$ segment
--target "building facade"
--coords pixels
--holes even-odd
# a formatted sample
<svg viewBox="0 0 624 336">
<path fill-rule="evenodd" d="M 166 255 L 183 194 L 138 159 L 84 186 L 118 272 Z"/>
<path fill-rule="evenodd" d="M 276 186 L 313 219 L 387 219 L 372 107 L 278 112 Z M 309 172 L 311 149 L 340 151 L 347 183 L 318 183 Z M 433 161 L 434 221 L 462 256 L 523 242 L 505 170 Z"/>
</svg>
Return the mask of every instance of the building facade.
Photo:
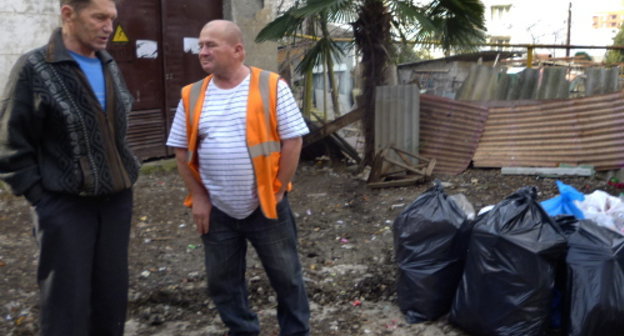
<svg viewBox="0 0 624 336">
<path fill-rule="evenodd" d="M 553 0 L 549 1 L 533 0 L 481 0 L 485 7 L 485 14 L 488 42 L 502 44 L 553 44 L 562 45 L 566 44 L 577 45 L 605 46 L 612 45 L 613 39 L 624 19 L 624 0 Z M 572 55 L 576 52 L 585 52 L 593 57 L 595 61 L 600 61 L 605 53 L 606 49 L 573 49 Z M 566 53 L 566 49 L 539 49 L 535 52 L 553 57 L 563 57 Z"/>
<path fill-rule="evenodd" d="M 273 1 L 223 0 L 134 0 L 120 2 L 118 6 L 118 18 L 114 24 L 114 32 L 107 49 L 117 60 L 135 101 L 129 120 L 128 138 L 134 150 L 141 159 L 169 156 L 172 152 L 164 144 L 180 97 L 179 93 L 182 86 L 202 78 L 205 74 L 199 65 L 197 38 L 202 27 L 208 20 L 224 18 L 238 23 L 242 28 L 247 49 L 247 63 L 277 72 L 277 44 L 269 42 L 258 44 L 254 42 L 255 34 L 274 17 Z M 3 33 L 0 37 L 3 47 L 0 51 L 0 90 L 4 91 L 5 84 L 13 65 L 21 54 L 46 43 L 52 30 L 59 25 L 59 0 L 0 0 L 0 29 Z"/>
</svg>

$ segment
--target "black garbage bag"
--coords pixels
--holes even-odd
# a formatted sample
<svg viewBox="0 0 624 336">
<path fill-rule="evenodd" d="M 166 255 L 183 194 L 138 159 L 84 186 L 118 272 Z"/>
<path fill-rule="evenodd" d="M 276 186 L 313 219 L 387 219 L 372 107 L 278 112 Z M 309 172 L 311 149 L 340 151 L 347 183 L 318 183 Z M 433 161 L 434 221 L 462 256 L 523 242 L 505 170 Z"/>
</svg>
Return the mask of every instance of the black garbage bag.
<svg viewBox="0 0 624 336">
<path fill-rule="evenodd" d="M 398 265 L 398 274 L 397 293 L 399 306 L 408 323 L 416 323 L 438 319 L 449 311 L 456 288 L 461 276 L 465 257 L 470 223 L 459 206 L 444 193 L 442 185 L 438 184 L 421 195 L 395 219 L 393 227 L 394 236 L 395 258 Z"/>
<path fill-rule="evenodd" d="M 551 318 L 550 329 L 562 331 L 563 327 L 564 314 L 569 314 L 569 309 L 566 310 L 565 300 L 564 296 L 567 291 L 567 267 L 564 254 L 564 256 L 557 261 L 555 281 L 555 287 L 553 291 L 553 296 L 551 304 L 550 320 Z M 560 228 L 563 234 L 566 239 L 578 230 L 579 220 L 573 215 L 561 215 L 551 216 L 556 225 Z"/>
<path fill-rule="evenodd" d="M 477 218 L 472 230 L 464 272 L 455 297 L 449 318 L 451 322 L 473 335 L 520 336 L 540 335 L 547 328 L 557 260 L 563 258 L 565 251 L 565 239 L 558 228 L 536 200 L 536 188 L 526 187 L 519 190 L 497 204 L 493 209 Z"/>
<path fill-rule="evenodd" d="M 568 250 L 566 258 L 567 268 L 567 285 L 566 302 L 569 308 L 569 314 L 563 314 L 567 317 L 564 325 L 567 336 L 620 336 L 624 335 L 624 236 L 619 233 L 598 225 L 591 220 L 581 220 L 576 231 L 568 237 Z"/>
</svg>

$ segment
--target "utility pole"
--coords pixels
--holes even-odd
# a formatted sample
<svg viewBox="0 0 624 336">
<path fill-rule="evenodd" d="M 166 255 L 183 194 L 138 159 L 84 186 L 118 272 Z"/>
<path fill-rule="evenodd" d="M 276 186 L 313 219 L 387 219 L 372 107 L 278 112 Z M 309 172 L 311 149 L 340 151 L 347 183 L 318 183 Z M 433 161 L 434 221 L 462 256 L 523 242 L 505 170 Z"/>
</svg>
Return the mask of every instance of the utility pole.
<svg viewBox="0 0 624 336">
<path fill-rule="evenodd" d="M 571 11 L 572 6 L 572 2 L 570 0 L 569 5 L 568 13 L 567 28 L 567 34 L 566 45 L 571 45 L 571 23 L 572 9 Z M 570 48 L 566 48 L 566 57 L 570 57 Z"/>
</svg>

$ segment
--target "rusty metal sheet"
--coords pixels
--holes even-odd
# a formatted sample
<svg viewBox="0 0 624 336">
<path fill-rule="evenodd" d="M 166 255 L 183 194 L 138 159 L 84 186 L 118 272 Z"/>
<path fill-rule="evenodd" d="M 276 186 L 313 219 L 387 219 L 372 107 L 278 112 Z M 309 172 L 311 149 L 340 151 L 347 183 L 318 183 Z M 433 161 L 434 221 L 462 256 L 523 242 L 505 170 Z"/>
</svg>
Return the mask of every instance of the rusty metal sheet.
<svg viewBox="0 0 624 336">
<path fill-rule="evenodd" d="M 201 1 L 195 0 L 162 0 L 163 6 L 163 30 L 165 62 L 165 75 L 168 107 L 175 107 L 180 99 L 179 93 L 182 86 L 196 81 L 207 75 L 199 66 L 198 54 L 186 49 L 184 43 L 187 38 L 187 45 L 190 39 L 198 38 L 201 28 L 210 20 L 223 18 L 222 1 L 218 0 Z"/>
<path fill-rule="evenodd" d="M 197 0 L 135 0 L 119 2 L 118 7 L 118 17 L 114 25 L 115 31 L 108 49 L 118 63 L 131 93 L 136 99 L 129 117 L 129 144 L 141 159 L 162 157 L 172 153 L 165 145 L 165 140 L 170 128 L 172 118 L 179 100 L 179 93 L 182 86 L 197 80 L 205 75 L 199 64 L 196 53 L 188 51 L 188 46 L 195 44 L 190 39 L 197 38 L 201 28 L 208 20 L 222 18 L 222 0 L 201 1 Z"/>
<path fill-rule="evenodd" d="M 458 174 L 464 171 L 469 165 L 476 149 L 488 115 L 488 111 L 486 107 L 431 95 L 420 95 L 420 155 L 429 158 L 434 158 L 438 160 L 433 173 Z"/>
<path fill-rule="evenodd" d="M 562 164 L 573 165 L 592 165 L 597 170 L 609 170 L 624 166 L 624 102 L 624 92 L 581 98 L 524 104 L 516 104 L 509 102 L 508 106 L 490 108 L 484 131 L 473 159 L 475 167 L 516 167 L 521 166 L 544 167 L 555 167 Z"/>
<path fill-rule="evenodd" d="M 163 70 L 162 44 L 161 37 L 161 23 L 158 19 L 161 15 L 159 1 L 149 0 L 136 0 L 132 1 L 123 1 L 118 4 L 118 18 L 115 23 L 115 31 L 107 48 L 119 65 L 129 89 L 135 100 L 133 106 L 134 110 L 154 109 L 159 108 L 164 104 L 164 88 L 162 84 Z M 151 42 L 156 43 L 155 55 L 139 55 L 141 46 Z"/>
<path fill-rule="evenodd" d="M 108 49 L 119 65 L 129 89 L 135 100 L 129 116 L 128 139 L 130 145 L 139 158 L 161 157 L 167 155 L 167 150 L 164 144 L 166 129 L 165 115 L 163 109 L 165 105 L 165 94 L 163 82 L 164 72 L 164 66 L 162 48 L 161 6 L 160 1 L 150 0 L 121 1 L 118 5 L 118 17 L 114 25 L 115 31 L 109 44 Z M 150 55 L 145 50 L 153 51 Z"/>
<path fill-rule="evenodd" d="M 154 116 L 161 116 L 162 110 L 158 109 L 151 110 L 138 110 L 132 111 L 129 121 L 127 137 L 131 145 L 134 152 L 138 157 L 143 159 L 148 158 L 161 157 L 165 154 L 164 149 L 164 144 L 166 140 L 166 135 L 164 131 L 163 119 Z"/>
<path fill-rule="evenodd" d="M 164 83 L 166 95 L 166 105 L 165 112 L 166 128 L 167 134 L 171 127 L 171 121 L 180 97 L 180 91 L 183 86 L 194 82 L 206 76 L 199 63 L 198 54 L 193 52 L 188 49 L 191 40 L 198 37 L 202 27 L 210 20 L 223 18 L 223 0 L 218 0 L 161 0 L 163 15 L 163 36 L 164 42 L 165 70 Z"/>
</svg>

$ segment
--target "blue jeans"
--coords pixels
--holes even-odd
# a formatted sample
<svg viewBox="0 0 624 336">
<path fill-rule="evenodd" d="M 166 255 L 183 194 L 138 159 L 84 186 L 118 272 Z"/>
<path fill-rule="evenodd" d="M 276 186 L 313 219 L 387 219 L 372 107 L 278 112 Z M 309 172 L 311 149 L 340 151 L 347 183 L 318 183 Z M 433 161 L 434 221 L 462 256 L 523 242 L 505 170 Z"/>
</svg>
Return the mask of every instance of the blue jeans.
<svg viewBox="0 0 624 336">
<path fill-rule="evenodd" d="M 208 291 L 216 306 L 223 321 L 229 329 L 231 336 L 257 335 L 261 332 L 256 314 L 249 309 L 248 292 L 245 277 L 247 240 L 253 245 L 262 263 L 271 284 L 277 295 L 277 315 L 280 328 L 280 335 L 309 335 L 309 307 L 304 285 L 301 267 L 297 253 L 296 227 L 288 201 L 285 197 L 278 205 L 278 220 L 267 219 L 259 209 L 243 220 L 234 219 L 213 206 L 211 214 L 209 232 L 202 236 L 205 247 L 205 260 L 208 282 Z"/>
</svg>

